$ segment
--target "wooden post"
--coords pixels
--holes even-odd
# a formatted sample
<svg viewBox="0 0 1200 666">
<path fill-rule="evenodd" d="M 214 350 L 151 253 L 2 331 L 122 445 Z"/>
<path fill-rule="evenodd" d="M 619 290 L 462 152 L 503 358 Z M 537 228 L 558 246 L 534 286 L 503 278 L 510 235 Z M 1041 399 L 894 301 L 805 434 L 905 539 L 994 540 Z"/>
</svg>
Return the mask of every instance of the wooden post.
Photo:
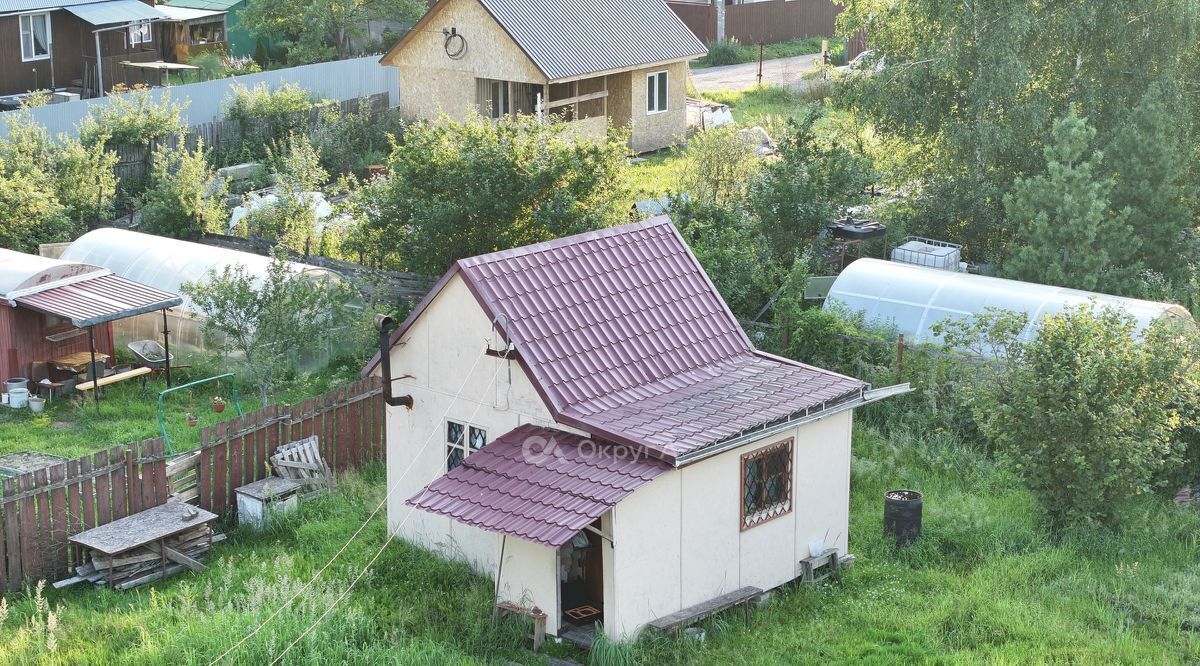
<svg viewBox="0 0 1200 666">
<path fill-rule="evenodd" d="M 897 341 L 896 357 L 897 373 L 897 382 L 899 383 L 902 377 L 903 361 L 903 356 L 905 344 L 905 339 L 904 334 L 900 334 Z"/>
<path fill-rule="evenodd" d="M 163 329 L 162 329 L 165 357 L 165 368 L 166 384 L 169 389 L 172 385 L 171 368 L 171 359 L 169 337 L 169 331 L 167 313 L 167 309 L 162 309 L 162 315 Z"/>
<path fill-rule="evenodd" d="M 101 413 L 99 404 L 100 398 L 99 376 L 96 370 L 96 352 L 94 334 L 94 326 L 89 326 L 88 330 L 89 346 L 91 363 L 90 368 L 90 373 L 92 376 L 93 386 L 92 390 L 97 413 Z"/>
<path fill-rule="evenodd" d="M 759 46 L 757 80 L 757 86 L 762 87 L 763 68 L 764 52 L 764 44 L 760 41 Z"/>
</svg>

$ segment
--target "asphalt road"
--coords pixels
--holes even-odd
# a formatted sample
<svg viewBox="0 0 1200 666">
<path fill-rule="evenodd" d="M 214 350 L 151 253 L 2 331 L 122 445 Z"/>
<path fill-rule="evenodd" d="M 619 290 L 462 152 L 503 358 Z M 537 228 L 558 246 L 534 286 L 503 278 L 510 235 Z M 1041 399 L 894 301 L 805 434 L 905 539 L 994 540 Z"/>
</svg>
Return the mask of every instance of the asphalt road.
<svg viewBox="0 0 1200 666">
<path fill-rule="evenodd" d="M 724 89 L 738 91 L 753 88 L 757 84 L 758 63 L 756 62 L 691 70 L 692 79 L 698 92 L 708 92 Z M 819 54 L 806 55 L 763 61 L 763 83 L 799 89 L 808 83 L 802 80 L 803 74 L 811 69 L 819 57 Z"/>
</svg>

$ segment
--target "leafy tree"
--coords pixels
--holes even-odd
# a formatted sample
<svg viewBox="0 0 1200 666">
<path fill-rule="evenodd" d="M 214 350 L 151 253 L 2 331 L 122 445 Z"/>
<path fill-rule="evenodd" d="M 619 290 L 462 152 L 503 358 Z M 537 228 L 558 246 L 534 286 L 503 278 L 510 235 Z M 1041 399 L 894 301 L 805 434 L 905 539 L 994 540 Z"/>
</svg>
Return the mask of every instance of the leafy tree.
<svg viewBox="0 0 1200 666">
<path fill-rule="evenodd" d="M 1046 173 L 1016 181 L 1013 192 L 1004 199 L 1007 216 L 1019 224 L 1018 246 L 1003 266 L 1004 275 L 1021 280 L 1112 293 L 1128 293 L 1133 287 L 1130 263 L 1139 241 L 1126 222 L 1127 212 L 1113 213 L 1109 197 L 1113 186 L 1112 178 L 1100 170 L 1103 154 L 1089 150 L 1096 133 L 1085 120 L 1073 112 L 1054 124 L 1049 143 L 1045 147 Z"/>
<path fill-rule="evenodd" d="M 10 170 L 4 158 L 0 157 L 0 221 L 0 247 L 36 254 L 39 243 L 68 241 L 72 239 L 75 227 L 67 215 L 65 208 L 55 195 L 52 186 L 40 172 L 33 174 Z"/>
<path fill-rule="evenodd" d="M 387 262 L 411 271 L 440 274 L 459 258 L 515 247 L 627 221 L 632 198 L 624 178 L 627 150 L 624 137 L 615 133 L 598 140 L 578 139 L 563 124 L 541 124 L 535 118 L 519 117 L 492 123 L 476 117 L 462 123 L 445 119 L 412 125 L 390 157 L 390 177 L 362 188 L 355 208 L 363 214 L 368 228 L 381 232 L 374 237 L 386 239 L 381 251 L 393 258 Z"/>
<path fill-rule="evenodd" d="M 169 91 L 159 93 L 146 90 L 140 90 L 129 93 L 107 96 L 108 104 L 98 104 L 90 107 L 88 116 L 78 126 L 80 141 L 86 146 L 97 146 L 112 147 L 122 145 L 149 145 L 152 141 L 164 138 L 172 134 L 183 134 L 188 130 L 181 114 L 189 102 L 178 103 L 173 100 Z"/>
<path fill-rule="evenodd" d="M 741 204 L 749 184 L 758 174 L 762 161 L 757 152 L 757 147 L 743 137 L 739 128 L 734 124 L 697 133 L 679 153 L 678 178 L 678 190 L 701 202 L 720 204 Z"/>
<path fill-rule="evenodd" d="M 225 267 L 219 274 L 213 269 L 203 281 L 183 284 L 182 289 L 196 304 L 204 315 L 201 330 L 209 344 L 242 361 L 258 386 L 263 404 L 267 403 L 300 358 L 326 350 L 337 327 L 346 319 L 345 305 L 351 298 L 346 286 L 327 281 L 315 281 L 311 276 L 295 271 L 280 252 L 273 256 L 267 275 L 260 277 L 248 273 L 244 266 Z"/>
<path fill-rule="evenodd" d="M 310 110 L 320 103 L 310 92 L 294 83 L 286 83 L 273 90 L 263 82 L 251 88 L 235 83 L 224 102 L 224 114 L 226 119 L 239 121 L 243 135 L 244 159 L 258 159 L 265 156 L 267 147 L 273 142 L 296 134 L 307 133 Z"/>
<path fill-rule="evenodd" d="M 971 407 L 981 431 L 1037 496 L 1053 529 L 1117 523 L 1124 500 L 1152 491 L 1156 477 L 1180 453 L 1172 436 L 1181 424 L 1180 413 L 1193 346 L 1178 324 L 1160 320 L 1139 335 L 1135 318 L 1122 311 L 1085 304 L 1043 319 L 1033 340 L 1022 343 L 1017 336 L 1029 323 L 1025 315 L 992 310 L 971 318 L 938 325 L 948 345 L 964 349 L 989 349 L 1001 351 L 995 364 L 969 389 Z"/>
<path fill-rule="evenodd" d="M 260 40 L 275 40 L 288 51 L 289 64 L 305 64 L 350 56 L 352 39 L 364 36 L 366 22 L 383 20 L 405 22 L 416 22 L 428 7 L 422 0 L 351 0 L 347 2 L 336 2 L 329 0 L 252 0 L 240 14 L 240 22 L 251 35 Z"/>
<path fill-rule="evenodd" d="M 1129 113 L 1127 121 L 1120 126 L 1105 150 L 1105 161 L 1114 176 L 1110 195 L 1114 206 L 1127 211 L 1127 225 L 1138 242 L 1134 256 L 1148 269 L 1162 275 L 1165 280 L 1180 285 L 1186 281 L 1189 262 L 1197 259 L 1194 228 L 1195 218 L 1192 202 L 1196 201 L 1197 187 L 1189 178 L 1193 149 L 1176 116 L 1186 102 L 1180 94 L 1156 83 Z"/>
<path fill-rule="evenodd" d="M 210 152 L 200 140 L 195 150 L 190 151 L 182 144 L 176 148 L 162 147 L 155 152 L 149 186 L 142 200 L 140 229 L 152 233 L 182 239 L 196 238 L 205 232 L 223 232 L 228 216 L 225 203 L 228 186 L 226 181 L 218 176 L 208 160 Z"/>
<path fill-rule="evenodd" d="M 1075 105 L 1098 131 L 1098 146 L 1107 147 L 1149 90 L 1162 84 L 1168 89 L 1191 89 L 1195 77 L 1200 6 L 1189 0 L 1161 0 L 1148 4 L 1140 0 L 1041 2 L 1033 0 L 973 0 L 953 4 L 940 0 L 844 0 L 845 10 L 839 17 L 839 31 L 847 35 L 863 29 L 887 66 L 875 75 L 851 77 L 836 98 L 871 121 L 882 135 L 911 143 L 907 188 L 914 201 L 913 218 L 921 223 L 919 233 L 966 243 L 973 261 L 1003 262 L 1017 225 L 1006 217 L 1002 199 L 1016 180 L 1042 171 L 1041 144 L 1054 121 Z M 1189 94 L 1168 121 L 1177 136 L 1188 136 L 1196 121 L 1198 97 Z M 1195 180 L 1194 158 L 1182 162 L 1188 182 Z M 1114 209 L 1133 205 L 1114 193 Z"/>
<path fill-rule="evenodd" d="M 864 159 L 839 146 L 822 144 L 814 130 L 814 125 L 821 116 L 820 108 L 814 107 L 801 120 L 789 119 L 785 130 L 777 140 L 780 158 L 765 165 L 761 175 L 749 188 L 750 207 L 757 217 L 761 231 L 777 259 L 788 262 L 814 240 L 822 229 L 848 207 L 865 200 L 865 189 L 874 177 Z"/>
</svg>

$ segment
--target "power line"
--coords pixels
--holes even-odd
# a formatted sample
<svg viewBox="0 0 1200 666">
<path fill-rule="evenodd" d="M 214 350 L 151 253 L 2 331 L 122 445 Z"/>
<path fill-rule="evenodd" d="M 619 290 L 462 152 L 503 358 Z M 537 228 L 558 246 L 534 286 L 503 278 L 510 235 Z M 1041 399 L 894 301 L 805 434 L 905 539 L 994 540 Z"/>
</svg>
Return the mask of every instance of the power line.
<svg viewBox="0 0 1200 666">
<path fill-rule="evenodd" d="M 271 666 L 279 663 L 288 652 L 319 625 L 353 589 L 393 540 L 416 510 L 414 506 L 394 530 L 388 530 L 387 538 L 374 555 L 360 571 L 346 588 L 323 613 L 296 638 L 271 662 Z M 506 364 L 499 364 L 484 392 L 485 396 L 492 388 L 500 370 Z M 473 422 L 483 403 L 482 399 L 476 402 L 475 409 L 467 420 L 468 423 Z M 422 500 L 428 489 L 427 485 L 421 494 Z M 508 358 L 506 350 L 503 360 Z M 449 410 L 443 414 L 443 420 Z"/>
<path fill-rule="evenodd" d="M 396 489 L 412 469 L 416 461 L 429 445 L 434 435 L 437 431 L 435 427 L 426 438 L 419 451 L 408 464 L 408 466 L 392 486 L 388 489 L 388 493 L 384 494 L 383 498 L 366 519 L 354 532 L 342 547 L 337 550 L 333 557 L 312 576 L 304 586 L 299 589 L 286 601 L 282 604 L 248 634 L 235 643 L 222 653 L 215 659 L 209 662 L 209 666 L 214 666 L 220 661 L 240 647 L 253 637 L 281 613 L 286 608 L 302 594 L 316 582 L 318 577 L 323 574 L 347 549 L 369 524 L 382 508 L 387 504 L 392 492 L 396 492 Z M 446 404 L 446 408 L 440 420 L 444 420 L 458 400 L 458 396 L 462 395 L 462 391 L 467 388 L 467 384 L 475 371 L 475 367 L 479 367 L 479 362 L 487 356 L 486 352 L 479 355 L 462 380 L 462 384 L 451 399 L 449 404 Z M 492 385 L 496 380 L 496 374 L 498 374 L 501 366 L 496 366 L 496 373 L 492 373 L 492 383 L 487 383 L 490 390 Z M 478 406 L 476 406 L 476 412 L 478 412 Z"/>
</svg>

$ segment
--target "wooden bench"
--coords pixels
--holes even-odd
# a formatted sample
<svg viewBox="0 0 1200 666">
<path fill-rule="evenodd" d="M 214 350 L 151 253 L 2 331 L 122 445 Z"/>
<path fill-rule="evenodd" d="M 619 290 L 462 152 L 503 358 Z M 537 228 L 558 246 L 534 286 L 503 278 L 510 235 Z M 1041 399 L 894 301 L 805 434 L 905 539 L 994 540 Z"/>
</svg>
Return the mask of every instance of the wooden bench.
<svg viewBox="0 0 1200 666">
<path fill-rule="evenodd" d="M 511 602 L 503 601 L 496 604 L 493 613 L 493 621 L 497 621 L 507 613 L 529 617 L 533 620 L 534 626 L 533 639 L 533 650 L 538 652 L 545 639 L 548 615 L 537 607 L 527 608 Z"/>
<path fill-rule="evenodd" d="M 744 604 L 763 594 L 763 590 L 753 586 L 747 586 L 659 618 L 649 623 L 649 627 L 662 632 L 670 632 L 677 636 L 682 628 L 691 625 L 737 605 L 744 605 L 744 610 L 745 622 L 749 625 L 749 607 Z"/>
<path fill-rule="evenodd" d="M 83 392 L 93 390 L 98 387 L 103 387 L 150 374 L 152 369 L 145 367 L 140 367 L 134 369 L 108 376 L 94 381 L 82 382 L 75 386 L 76 390 Z"/>
</svg>

